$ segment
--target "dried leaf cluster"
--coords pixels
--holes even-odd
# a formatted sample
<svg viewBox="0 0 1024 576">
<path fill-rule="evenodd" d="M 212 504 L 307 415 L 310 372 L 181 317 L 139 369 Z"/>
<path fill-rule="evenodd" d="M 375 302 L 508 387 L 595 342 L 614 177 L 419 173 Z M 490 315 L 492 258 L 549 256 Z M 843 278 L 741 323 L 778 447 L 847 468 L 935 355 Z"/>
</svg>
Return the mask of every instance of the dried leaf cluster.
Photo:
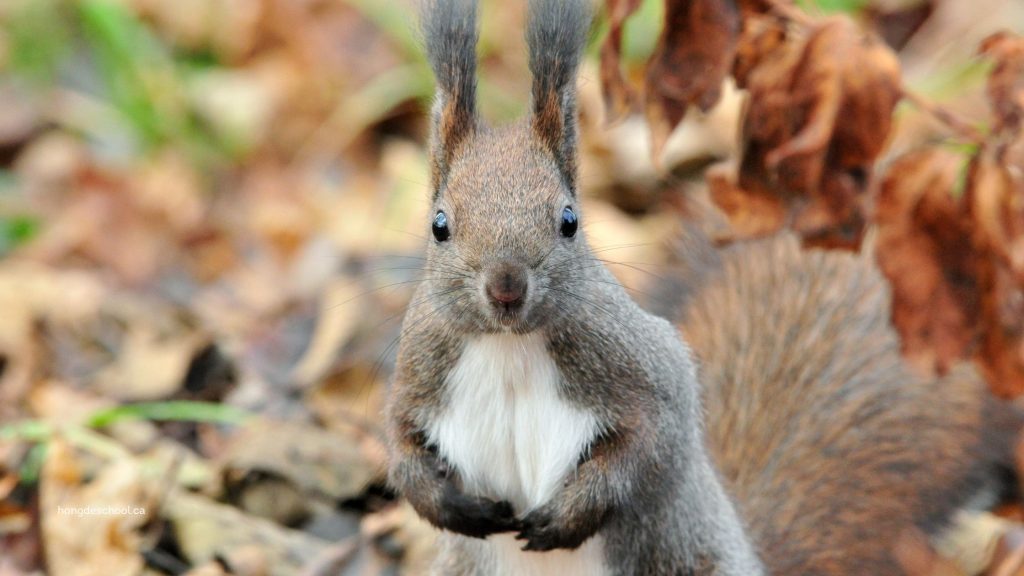
<svg viewBox="0 0 1024 576">
<path fill-rule="evenodd" d="M 937 146 L 914 151 L 895 159 L 880 179 L 875 217 L 879 232 L 877 251 L 880 265 L 893 284 L 895 307 L 893 320 L 902 333 L 907 355 L 928 369 L 944 370 L 961 358 L 975 358 L 984 369 L 994 391 L 1008 397 L 1024 393 L 1024 129 L 1024 38 L 1002 33 L 988 38 L 980 48 L 983 55 L 995 61 L 986 91 L 993 114 L 992 130 L 982 141 L 975 143 L 976 151 L 967 159 Z"/>
<path fill-rule="evenodd" d="M 991 112 L 990 128 L 984 133 L 904 89 L 898 56 L 882 39 L 847 15 L 814 18 L 785 1 L 667 0 L 666 25 L 645 75 L 643 107 L 657 150 L 693 106 L 705 112 L 718 100 L 722 83 L 729 76 L 746 94 L 738 167 L 716 166 L 706 172 L 711 198 L 728 217 L 735 237 L 756 237 L 787 228 L 798 232 L 808 245 L 858 249 L 868 229 L 877 229 L 875 248 L 880 266 L 893 284 L 894 323 L 903 336 L 906 355 L 924 370 L 943 372 L 957 361 L 975 358 L 984 369 L 993 389 L 1004 396 L 1024 393 L 1024 207 L 1024 39 L 1005 31 L 983 41 L 979 56 L 993 62 L 986 89 Z M 960 152 L 942 143 L 914 150 L 878 166 L 894 131 L 896 106 L 906 95 L 913 104 L 948 124 L 953 138 L 963 139 Z M 612 118 L 622 114 L 636 91 L 623 77 L 617 57 L 623 23 L 638 2 L 609 2 L 612 32 L 602 53 L 602 78 Z"/>
</svg>

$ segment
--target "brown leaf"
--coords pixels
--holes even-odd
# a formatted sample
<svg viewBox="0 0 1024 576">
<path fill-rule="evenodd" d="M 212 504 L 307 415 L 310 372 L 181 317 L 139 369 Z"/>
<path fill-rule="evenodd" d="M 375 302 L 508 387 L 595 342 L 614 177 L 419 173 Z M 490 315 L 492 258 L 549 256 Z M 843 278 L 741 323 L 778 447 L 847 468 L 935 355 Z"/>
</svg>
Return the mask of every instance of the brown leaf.
<svg viewBox="0 0 1024 576">
<path fill-rule="evenodd" d="M 756 191 L 752 192 L 741 189 L 735 181 L 735 177 L 726 166 L 715 166 L 707 169 L 706 176 L 711 199 L 728 217 L 733 233 L 740 237 L 755 237 L 768 235 L 779 230 L 785 225 L 787 213 L 786 207 L 778 195 Z"/>
<path fill-rule="evenodd" d="M 972 162 L 965 199 L 974 225 L 974 244 L 983 257 L 984 266 L 981 279 L 983 337 L 978 358 L 994 391 L 1004 395 L 1018 395 L 1024 392 L 1024 157 L 1019 153 L 1024 144 L 1024 138 L 1015 143 L 1006 145 L 996 140 L 987 142 Z"/>
<path fill-rule="evenodd" d="M 776 7 L 787 9 L 793 7 L 793 2 L 790 0 L 738 0 L 740 12 L 744 19 L 748 18 L 752 16 L 765 14 L 771 11 Z"/>
<path fill-rule="evenodd" d="M 344 501 L 361 496 L 367 487 L 381 480 L 384 463 L 376 459 L 378 451 L 365 449 L 361 440 L 354 432 L 346 438 L 337 430 L 327 431 L 321 428 L 288 421 L 254 420 L 246 423 L 232 440 L 222 457 L 226 483 L 244 483 L 245 478 L 252 473 L 275 476 L 293 484 L 304 494 L 325 497 L 333 501 Z"/>
<path fill-rule="evenodd" d="M 801 235 L 805 245 L 818 247 L 850 249 L 858 245 L 862 229 L 862 221 L 859 210 L 851 213 L 847 220 L 837 223 L 830 202 L 834 198 L 845 198 L 841 190 L 834 194 L 807 198 L 783 193 L 756 181 L 748 183 L 749 189 L 738 184 L 734 166 L 726 164 L 709 168 L 705 174 L 711 199 L 728 219 L 730 227 L 729 239 L 763 237 L 777 232 L 787 227 Z M 839 178 L 828 184 L 834 188 L 845 185 L 843 179 Z M 859 199 L 853 198 L 848 200 L 850 206 L 860 206 Z"/>
<path fill-rule="evenodd" d="M 721 94 L 721 87 L 732 66 L 740 24 L 738 8 L 732 0 L 671 0 L 666 2 L 665 26 L 648 68 L 646 78 L 646 110 L 652 133 L 654 154 L 656 158 L 668 136 L 684 116 L 688 107 L 694 105 L 706 113 L 718 102 Z"/>
<path fill-rule="evenodd" d="M 750 82 L 750 75 L 759 65 L 767 60 L 775 61 L 780 73 L 785 72 L 786 68 L 795 64 L 786 60 L 790 55 L 784 46 L 787 39 L 786 29 L 783 22 L 776 18 L 765 16 L 752 16 L 743 18 L 743 29 L 738 41 L 732 72 L 733 76 L 740 87 L 747 87 Z"/>
<path fill-rule="evenodd" d="M 1024 283 L 1024 138 L 1017 142 L 1006 146 L 997 143 L 987 143 L 972 163 L 965 197 L 978 227 L 978 244 L 992 252 L 1020 283 Z"/>
<path fill-rule="evenodd" d="M 288 529 L 267 520 L 248 515 L 233 507 L 216 502 L 198 494 L 185 491 L 174 491 L 168 497 L 162 509 L 184 558 L 194 565 L 202 565 L 216 558 L 235 558 L 240 552 L 258 546 L 262 552 L 260 562 L 270 575 L 299 574 L 306 560 L 317 557 L 330 546 L 327 541 L 304 532 Z"/>
<path fill-rule="evenodd" d="M 919 2 L 907 4 L 899 3 L 892 5 L 869 5 L 864 12 L 867 19 L 885 42 L 896 50 L 901 50 L 929 19 L 936 10 L 936 0 L 926 0 Z"/>
<path fill-rule="evenodd" d="M 973 243 L 982 256 L 984 264 L 980 280 L 982 297 L 982 341 L 977 356 L 994 391 L 1004 395 L 1024 394 L 1024 38 L 1007 33 L 1001 33 L 989 37 L 982 43 L 981 52 L 996 61 L 987 84 L 987 92 L 995 117 L 992 132 L 971 163 L 964 200 L 974 226 Z"/>
<path fill-rule="evenodd" d="M 876 252 L 880 268 L 891 282 L 893 291 L 893 323 L 902 336 L 904 352 L 911 362 L 929 372 L 945 372 L 957 359 L 969 356 L 978 334 L 977 321 L 980 311 L 978 284 L 981 262 L 970 241 L 973 229 L 962 204 L 953 194 L 962 161 L 959 156 L 941 149 L 928 149 L 903 155 L 889 167 L 880 183 L 876 209 L 878 232 Z"/>
<path fill-rule="evenodd" d="M 899 66 L 895 55 L 876 39 L 863 34 L 846 16 L 826 19 L 811 28 L 805 40 L 781 41 L 785 33 L 767 19 L 754 19 L 747 27 L 739 49 L 736 70 L 737 81 L 750 92 L 749 106 L 744 123 L 744 151 L 739 183 L 744 190 L 765 187 L 783 195 L 808 195 L 815 205 L 796 226 L 814 237 L 837 225 L 845 228 L 844 235 L 857 235 L 862 219 L 859 199 L 866 189 L 873 163 L 885 145 L 891 126 L 892 112 L 901 95 Z"/>
<path fill-rule="evenodd" d="M 102 468 L 91 481 L 85 482 L 80 456 L 63 440 L 56 440 L 49 445 L 42 471 L 40 493 L 40 512 L 42 516 L 42 530 L 46 551 L 47 566 L 52 573 L 73 576 L 98 576 L 108 574 L 139 574 L 144 563 L 139 551 L 142 547 L 142 529 L 152 511 L 145 506 L 152 501 L 151 486 L 146 485 L 136 464 L 126 459 L 112 461 Z"/>
<path fill-rule="evenodd" d="M 635 94 L 624 78 L 621 67 L 622 32 L 625 21 L 635 12 L 640 5 L 640 0 L 607 0 L 609 19 L 609 33 L 601 48 L 600 61 L 600 72 L 602 88 L 605 97 L 606 117 L 609 122 L 619 119 L 630 110 L 635 99 Z"/>
<path fill-rule="evenodd" d="M 996 116 L 996 122 L 994 128 L 997 133 L 1009 131 L 1019 133 L 1024 125 L 1024 37 L 1007 32 L 1000 32 L 985 39 L 981 44 L 980 52 L 995 60 L 995 66 L 990 75 L 987 84 L 987 93 Z"/>
</svg>

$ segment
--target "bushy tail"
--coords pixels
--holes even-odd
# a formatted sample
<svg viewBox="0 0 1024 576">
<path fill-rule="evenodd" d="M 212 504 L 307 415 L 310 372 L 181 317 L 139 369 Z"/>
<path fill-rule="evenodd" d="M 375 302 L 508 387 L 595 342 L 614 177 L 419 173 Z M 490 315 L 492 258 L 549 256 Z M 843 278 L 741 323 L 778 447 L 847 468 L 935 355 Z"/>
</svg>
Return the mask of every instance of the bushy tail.
<svg viewBox="0 0 1024 576">
<path fill-rule="evenodd" d="M 942 379 L 916 375 L 901 358 L 900 342 L 890 323 L 889 287 L 870 260 L 854 255 L 801 249 L 796 238 L 785 236 L 722 249 L 718 267 L 688 299 L 681 327 L 701 362 L 701 381 L 705 389 L 706 434 L 709 448 L 773 574 L 867 575 L 903 575 L 891 548 L 907 530 L 940 531 L 960 507 L 993 504 L 1013 470 L 1013 447 L 1022 423 L 1020 411 L 990 395 L 978 371 L 965 363 Z"/>
</svg>

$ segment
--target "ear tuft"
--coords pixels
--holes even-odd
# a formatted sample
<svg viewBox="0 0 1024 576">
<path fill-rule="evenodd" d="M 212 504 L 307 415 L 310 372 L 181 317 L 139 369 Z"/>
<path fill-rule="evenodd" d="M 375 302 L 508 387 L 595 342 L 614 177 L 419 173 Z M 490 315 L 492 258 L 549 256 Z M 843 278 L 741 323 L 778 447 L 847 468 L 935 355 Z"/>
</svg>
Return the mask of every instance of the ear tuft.
<svg viewBox="0 0 1024 576">
<path fill-rule="evenodd" d="M 438 84 L 432 115 L 431 141 L 432 169 L 432 182 L 435 196 L 439 193 L 454 158 L 459 149 L 472 135 L 476 128 L 476 51 L 477 37 L 475 0 L 425 0 L 421 5 L 421 21 L 428 59 Z"/>
<path fill-rule="evenodd" d="M 586 0 L 530 0 L 527 30 L 530 69 L 533 76 L 532 99 L 532 126 L 537 137 L 554 157 L 571 192 L 575 194 L 576 176 L 576 102 L 575 84 L 576 75 L 591 20 L 590 8 Z"/>
</svg>

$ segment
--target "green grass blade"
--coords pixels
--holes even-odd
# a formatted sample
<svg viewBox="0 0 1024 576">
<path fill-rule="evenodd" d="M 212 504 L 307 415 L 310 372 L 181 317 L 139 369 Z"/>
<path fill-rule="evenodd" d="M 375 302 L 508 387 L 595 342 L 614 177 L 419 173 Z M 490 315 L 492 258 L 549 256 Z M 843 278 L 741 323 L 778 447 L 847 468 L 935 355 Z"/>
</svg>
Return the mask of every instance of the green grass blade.
<svg viewBox="0 0 1024 576">
<path fill-rule="evenodd" d="M 128 404 L 100 410 L 92 414 L 86 421 L 87 426 L 99 428 L 121 421 L 133 420 L 176 421 L 217 423 L 228 424 L 240 424 L 250 416 L 248 412 L 234 407 L 215 403 L 187 401 L 157 402 Z"/>
</svg>

